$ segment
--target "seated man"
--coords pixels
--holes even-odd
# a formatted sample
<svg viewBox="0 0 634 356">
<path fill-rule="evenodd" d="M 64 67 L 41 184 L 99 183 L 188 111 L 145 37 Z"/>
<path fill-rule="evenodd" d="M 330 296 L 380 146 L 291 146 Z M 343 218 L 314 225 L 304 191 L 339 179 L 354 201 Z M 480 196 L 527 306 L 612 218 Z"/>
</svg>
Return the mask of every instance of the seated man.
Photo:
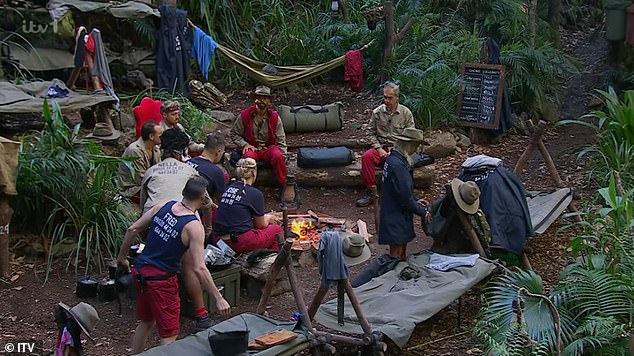
<svg viewBox="0 0 634 356">
<path fill-rule="evenodd" d="M 224 192 L 228 177 L 225 171 L 216 164 L 223 158 L 225 150 L 225 144 L 224 137 L 219 133 L 208 135 L 204 150 L 200 156 L 194 157 L 188 160 L 187 164 L 193 168 L 204 178 L 208 181 L 208 185 L 207 190 L 209 195 L 217 205 L 219 203 L 221 194 Z M 218 209 L 212 208 L 211 213 L 203 217 L 203 223 L 207 230 L 212 226 L 215 220 L 215 215 Z"/>
<path fill-rule="evenodd" d="M 230 314 L 230 306 L 216 286 L 204 260 L 204 233 L 203 228 L 195 211 L 204 205 L 206 198 L 206 181 L 198 176 L 187 181 L 181 193 L 182 200 L 158 203 L 127 229 L 117 260 L 119 268 L 130 271 L 130 265 L 127 257 L 129 249 L 137 234 L 148 230 L 145 248 L 142 254 L 136 258 L 133 276 L 137 298 L 137 313 L 140 321 L 132 338 L 132 355 L 143 352 L 148 334 L 153 327 L 157 326 L 161 345 L 168 344 L 176 340 L 179 333 L 180 303 L 176 273 L 181 269 L 181 261 L 189 257 L 193 264 L 192 270 L 198 284 L 202 284 L 207 292 L 214 298 L 219 313 L 226 316 Z"/>
<path fill-rule="evenodd" d="M 279 250 L 277 236 L 284 234 L 282 227 L 278 225 L 274 214 L 264 214 L 264 198 L 261 191 L 252 186 L 257 177 L 257 168 L 256 161 L 250 157 L 238 160 L 237 169 L 239 180 L 229 185 L 222 195 L 219 205 L 217 218 L 213 228 L 214 242 L 223 239 L 236 253 L 247 253 L 257 249 L 268 249 Z"/>
<path fill-rule="evenodd" d="M 128 146 L 123 153 L 122 158 L 133 157 L 137 159 L 131 162 L 132 170 L 125 163 L 121 163 L 118 170 L 118 177 L 117 184 L 121 195 L 130 199 L 135 203 L 139 203 L 141 187 L 145 172 L 152 166 L 160 162 L 161 158 L 160 145 L 163 128 L 154 121 L 147 121 L 141 128 L 141 137 Z"/>
<path fill-rule="evenodd" d="M 252 158 L 256 160 L 263 160 L 271 164 L 275 172 L 276 178 L 280 186 L 280 197 L 286 184 L 287 170 L 285 155 L 287 153 L 286 138 L 282 122 L 277 112 L 271 109 L 272 99 L 270 88 L 263 86 L 258 86 L 255 91 L 255 104 L 241 112 L 235 121 L 231 131 L 231 138 L 234 142 L 242 151 L 243 158 Z"/>
<path fill-rule="evenodd" d="M 395 136 L 401 134 L 405 128 L 415 128 L 414 118 L 410 110 L 399 103 L 400 86 L 392 81 L 385 85 L 383 92 L 384 96 L 384 103 L 375 109 L 372 114 L 370 121 L 371 139 L 372 148 L 366 151 L 362 157 L 362 169 L 361 174 L 363 182 L 367 189 L 365 195 L 356 202 L 356 206 L 363 207 L 368 206 L 372 203 L 374 198 L 372 189 L 376 184 L 375 170 L 377 166 L 383 165 L 388 156 L 389 152 L 395 141 Z"/>
<path fill-rule="evenodd" d="M 179 122 L 179 105 L 178 101 L 163 101 L 161 107 L 161 112 L 163 119 L 160 124 L 166 130 L 170 129 L 175 128 L 187 134 L 189 141 L 188 146 L 189 152 L 199 153 L 203 150 L 204 146 L 203 144 L 196 143 L 192 141 L 190 136 L 185 129 Z"/>
</svg>

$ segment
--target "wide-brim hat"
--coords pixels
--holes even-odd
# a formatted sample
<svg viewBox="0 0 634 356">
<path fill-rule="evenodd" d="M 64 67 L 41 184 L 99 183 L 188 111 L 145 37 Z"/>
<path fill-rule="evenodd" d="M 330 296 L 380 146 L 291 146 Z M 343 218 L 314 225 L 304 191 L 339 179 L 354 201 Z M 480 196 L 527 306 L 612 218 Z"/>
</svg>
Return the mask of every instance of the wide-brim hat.
<svg viewBox="0 0 634 356">
<path fill-rule="evenodd" d="M 111 126 L 105 123 L 96 123 L 92 133 L 88 134 L 86 138 L 109 142 L 107 141 L 115 141 L 119 139 L 121 135 L 121 132 L 115 129 Z"/>
<path fill-rule="evenodd" d="M 406 128 L 399 134 L 394 136 L 397 140 L 411 142 L 423 142 L 424 138 L 423 131 L 415 128 Z"/>
<path fill-rule="evenodd" d="M 347 266 L 353 266 L 361 263 L 367 260 L 371 255 L 371 253 L 364 236 L 359 234 L 345 231 L 340 231 L 339 235 L 341 239 L 344 262 Z"/>
<path fill-rule="evenodd" d="M 65 310 L 72 319 L 76 322 L 91 341 L 95 342 L 95 341 L 90 334 L 93 330 L 95 326 L 100 319 L 97 312 L 94 307 L 87 303 L 81 302 L 71 308 L 64 303 L 59 302 L 58 305 Z"/>
<path fill-rule="evenodd" d="M 472 181 L 464 182 L 457 178 L 456 178 L 451 181 L 451 189 L 455 200 L 457 204 L 461 210 L 468 214 L 474 214 L 478 211 L 479 207 L 479 202 L 480 190 L 476 183 Z"/>
<path fill-rule="evenodd" d="M 270 97 L 272 96 L 271 91 L 271 90 L 268 86 L 260 85 L 261 86 L 257 86 L 254 92 L 254 95 L 259 96 L 265 96 Z"/>
</svg>

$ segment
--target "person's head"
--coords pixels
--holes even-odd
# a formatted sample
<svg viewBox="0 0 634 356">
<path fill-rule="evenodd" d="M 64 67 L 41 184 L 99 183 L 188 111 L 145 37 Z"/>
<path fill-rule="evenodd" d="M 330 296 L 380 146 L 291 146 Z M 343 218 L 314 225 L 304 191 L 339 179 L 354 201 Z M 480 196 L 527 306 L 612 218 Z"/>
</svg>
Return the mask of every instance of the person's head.
<svg viewBox="0 0 634 356">
<path fill-rule="evenodd" d="M 179 105 L 178 101 L 173 101 L 169 100 L 167 101 L 163 101 L 161 105 L 161 112 L 163 119 L 168 124 L 169 128 L 178 124 L 179 116 Z"/>
<path fill-rule="evenodd" d="M 387 82 L 384 87 L 383 92 L 383 99 L 388 111 L 395 111 L 399 103 L 400 89 L 400 85 L 394 82 Z"/>
<path fill-rule="evenodd" d="M 224 136 L 220 133 L 213 134 L 208 134 L 204 149 L 204 154 L 215 163 L 218 163 L 221 159 L 225 151 L 225 143 Z"/>
<path fill-rule="evenodd" d="M 271 106 L 272 102 L 272 97 L 270 88 L 264 85 L 256 87 L 254 94 L 255 98 L 255 104 L 258 110 L 264 110 Z"/>
<path fill-rule="evenodd" d="M 205 200 L 208 199 L 206 194 L 207 190 L 208 182 L 205 178 L 198 176 L 189 179 L 186 184 L 182 192 L 183 199 L 189 202 L 188 206 L 195 210 L 196 210 L 205 205 Z"/>
<path fill-rule="evenodd" d="M 238 178 L 244 182 L 249 184 L 253 184 L 257 177 L 257 165 L 256 161 L 252 158 L 241 158 L 237 163 L 236 167 L 236 171 Z"/>
<path fill-rule="evenodd" d="M 163 129 L 161 125 L 154 121 L 150 120 L 142 125 L 141 132 L 141 137 L 143 141 L 150 142 L 154 145 L 160 145 L 161 141 L 161 137 L 163 133 Z"/>
<path fill-rule="evenodd" d="M 423 141 L 423 131 L 415 128 L 405 128 L 401 134 L 395 136 L 396 140 L 395 144 L 395 148 L 400 152 L 406 155 L 408 158 L 415 153 L 420 145 Z"/>
<path fill-rule="evenodd" d="M 189 137 L 185 133 L 178 129 L 168 129 L 163 132 L 161 139 L 162 159 L 171 158 L 182 160 L 183 155 L 185 150 L 189 144 Z"/>
</svg>

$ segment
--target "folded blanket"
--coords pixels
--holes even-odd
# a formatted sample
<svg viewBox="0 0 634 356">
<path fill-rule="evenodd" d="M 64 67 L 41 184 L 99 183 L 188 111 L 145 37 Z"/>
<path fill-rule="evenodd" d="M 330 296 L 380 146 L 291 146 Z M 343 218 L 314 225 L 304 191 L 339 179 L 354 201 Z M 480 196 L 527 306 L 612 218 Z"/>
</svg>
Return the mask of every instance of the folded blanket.
<svg viewBox="0 0 634 356">
<path fill-rule="evenodd" d="M 430 258 L 430 262 L 425 267 L 435 270 L 442 271 L 447 271 L 457 267 L 467 266 L 470 267 L 474 266 L 480 255 L 476 254 L 465 256 L 449 256 L 433 253 Z"/>
</svg>

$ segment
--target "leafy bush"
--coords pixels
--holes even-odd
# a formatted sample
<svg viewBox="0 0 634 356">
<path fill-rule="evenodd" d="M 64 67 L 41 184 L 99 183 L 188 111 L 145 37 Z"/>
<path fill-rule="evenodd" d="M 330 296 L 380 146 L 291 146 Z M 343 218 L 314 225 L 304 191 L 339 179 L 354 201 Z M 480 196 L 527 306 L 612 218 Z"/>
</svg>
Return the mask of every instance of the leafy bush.
<svg viewBox="0 0 634 356">
<path fill-rule="evenodd" d="M 133 212 L 131 206 L 119 196 L 115 182 L 116 172 L 120 163 L 126 161 L 120 158 L 107 156 L 96 142 L 79 137 L 79 124 L 70 130 L 63 121 L 60 107 L 54 102 L 52 113 L 45 100 L 43 112 L 45 125 L 43 131 L 22 137 L 22 145 L 19 153 L 17 186 L 18 194 L 15 199 L 14 204 L 16 219 L 28 228 L 35 228 L 50 238 L 50 246 L 47 275 L 53 260 L 53 254 L 60 249 L 62 245 L 70 243 L 73 247 L 67 256 L 67 267 L 73 264 L 77 273 L 80 261 L 85 264 L 85 273 L 89 272 L 94 266 L 102 267 L 104 258 L 115 257 L 126 229 L 130 224 Z"/>
<path fill-rule="evenodd" d="M 608 183 L 609 174 L 614 170 L 618 172 L 625 186 L 634 186 L 634 90 L 624 91 L 622 101 L 612 87 L 606 91 L 598 91 L 604 101 L 605 111 L 598 110 L 582 116 L 579 120 L 562 120 L 557 124 L 561 125 L 572 124 L 582 125 L 593 129 L 597 133 L 599 144 L 586 147 L 578 154 L 579 159 L 588 153 L 594 161 L 590 174 L 598 175 L 602 184 Z"/>
</svg>

